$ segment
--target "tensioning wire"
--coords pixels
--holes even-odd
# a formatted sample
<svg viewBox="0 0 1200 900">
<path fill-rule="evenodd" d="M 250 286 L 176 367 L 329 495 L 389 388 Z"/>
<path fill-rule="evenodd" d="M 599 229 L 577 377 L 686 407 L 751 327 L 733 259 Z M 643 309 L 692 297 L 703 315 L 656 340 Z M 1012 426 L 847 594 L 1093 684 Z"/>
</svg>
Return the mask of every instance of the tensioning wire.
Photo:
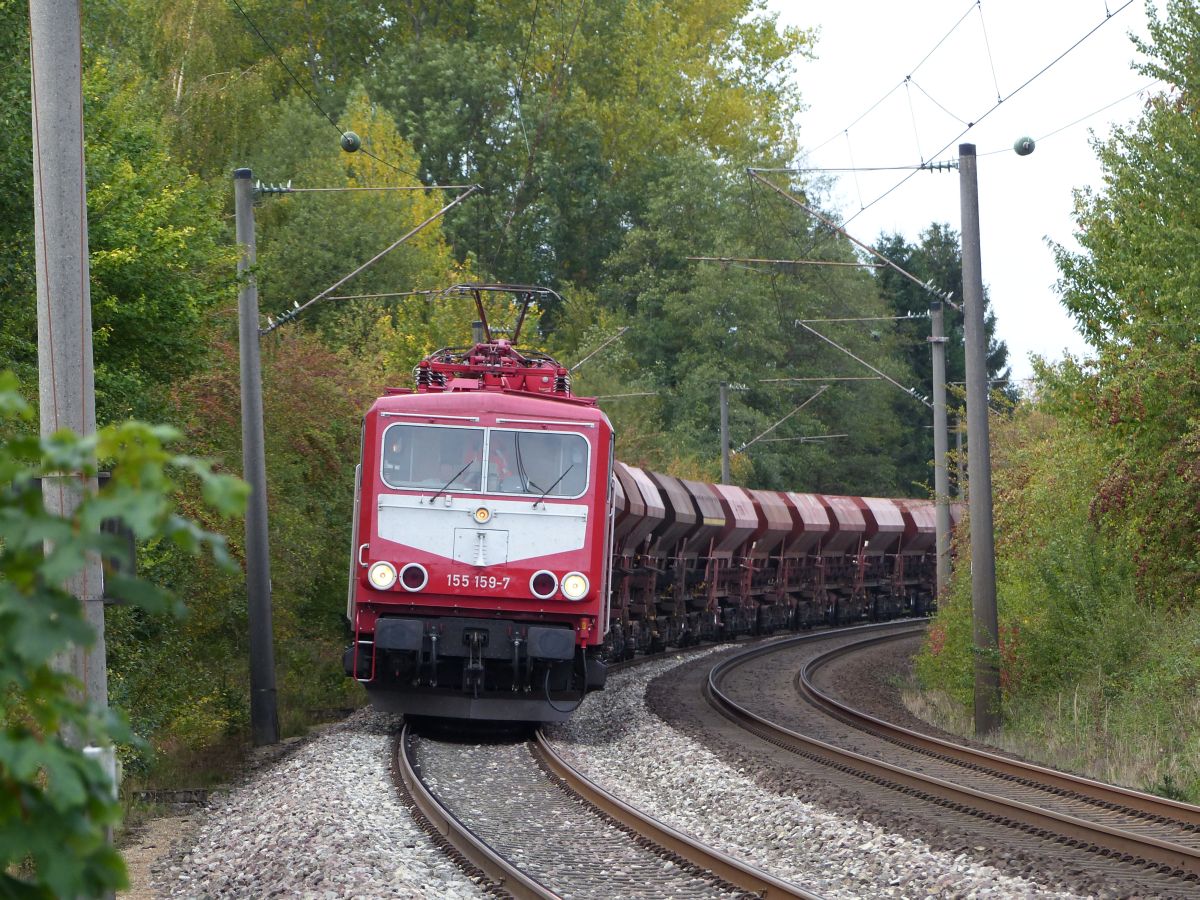
<svg viewBox="0 0 1200 900">
<path fill-rule="evenodd" d="M 999 100 L 934 153 L 930 158 L 936 158 L 969 131 L 989 116 L 1005 102 L 1019 93 L 1039 78 L 1079 46 L 1114 17 L 1132 4 L 1134 0 L 1127 0 L 1124 4 L 1087 32 L 1006 96 Z M 897 183 L 846 219 L 841 225 L 848 224 L 868 209 L 888 196 L 912 178 L 916 171 L 905 176 Z"/>
<path fill-rule="evenodd" d="M 303 82 L 287 64 L 272 44 L 255 23 L 237 0 L 230 0 L 256 35 L 322 116 L 337 130 L 340 135 L 346 133 L 323 107 L 318 100 Z M 369 151 L 366 147 L 362 146 L 359 151 L 370 158 L 396 171 L 410 176 L 420 183 L 424 180 L 415 173 L 405 169 L 379 157 Z"/>
</svg>

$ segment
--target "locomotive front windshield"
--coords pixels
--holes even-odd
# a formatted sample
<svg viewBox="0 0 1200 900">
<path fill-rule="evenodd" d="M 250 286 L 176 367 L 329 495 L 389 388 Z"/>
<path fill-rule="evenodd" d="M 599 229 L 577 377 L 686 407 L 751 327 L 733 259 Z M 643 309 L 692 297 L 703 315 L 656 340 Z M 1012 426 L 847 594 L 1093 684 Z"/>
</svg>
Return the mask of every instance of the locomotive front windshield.
<svg viewBox="0 0 1200 900">
<path fill-rule="evenodd" d="M 425 489 L 461 492 L 560 497 L 579 497 L 585 492 L 588 481 L 589 445 L 584 437 L 573 433 L 524 431 L 447 426 L 393 424 L 386 429 L 383 443 L 382 478 L 389 487 L 403 489 Z"/>
<path fill-rule="evenodd" d="M 484 429 L 476 428 L 393 424 L 385 430 L 382 475 L 385 483 L 394 488 L 425 488 L 477 492 L 481 491 L 482 473 L 481 461 L 484 457 Z"/>
<path fill-rule="evenodd" d="M 567 433 L 511 431 L 492 429 L 489 435 L 489 445 L 487 491 L 491 493 L 512 493 L 544 495 L 554 497 L 576 497 L 583 493 L 587 484 L 588 444 L 581 435 Z"/>
</svg>

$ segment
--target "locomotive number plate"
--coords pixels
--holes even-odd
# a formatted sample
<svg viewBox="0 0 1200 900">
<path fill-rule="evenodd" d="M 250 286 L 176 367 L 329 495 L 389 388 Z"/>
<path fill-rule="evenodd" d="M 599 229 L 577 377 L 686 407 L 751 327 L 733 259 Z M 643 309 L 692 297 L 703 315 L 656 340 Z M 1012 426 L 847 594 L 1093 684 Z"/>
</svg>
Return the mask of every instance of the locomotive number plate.
<svg viewBox="0 0 1200 900">
<path fill-rule="evenodd" d="M 485 590 L 506 590 L 511 582 L 511 577 L 501 577 L 478 574 L 447 574 L 447 586 L 455 588 L 471 588 Z"/>
</svg>

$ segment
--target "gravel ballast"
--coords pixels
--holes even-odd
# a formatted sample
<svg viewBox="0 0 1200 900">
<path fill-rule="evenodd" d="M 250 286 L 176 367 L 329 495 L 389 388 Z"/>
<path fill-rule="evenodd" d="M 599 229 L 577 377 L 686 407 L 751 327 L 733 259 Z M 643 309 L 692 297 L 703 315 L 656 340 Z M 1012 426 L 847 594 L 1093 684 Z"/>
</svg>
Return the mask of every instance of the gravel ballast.
<svg viewBox="0 0 1200 900">
<path fill-rule="evenodd" d="M 154 885 L 160 895 L 175 897 L 296 897 L 323 900 L 336 898 L 417 897 L 473 898 L 485 896 L 455 865 L 438 851 L 401 802 L 389 768 L 389 756 L 400 719 L 363 709 L 281 761 L 271 764 L 209 810 L 197 827 L 193 848 L 158 865 Z"/>
<path fill-rule="evenodd" d="M 743 770 L 733 768 L 702 745 L 670 727 L 645 706 L 646 684 L 672 667 L 713 651 L 650 664 L 610 676 L 608 691 L 582 705 L 570 722 L 549 731 L 557 750 L 591 778 L 632 805 L 649 812 L 671 826 L 785 879 L 831 898 L 889 897 L 1064 898 L 1082 896 L 1048 888 L 1025 878 L 1007 876 L 992 866 L 976 862 L 968 854 L 950 854 L 899 834 L 824 809 L 806 801 L 765 791 Z"/>
<path fill-rule="evenodd" d="M 587 698 L 569 723 L 548 730 L 558 750 L 596 782 L 675 828 L 829 898 L 888 897 L 1076 897 L 1026 878 L 1010 876 L 963 853 L 950 853 L 795 797 L 764 790 L 747 770 L 735 768 L 649 710 L 644 699 L 648 683 L 668 670 L 713 651 L 704 651 L 611 674 L 607 691 Z M 159 896 L 348 898 L 399 897 L 466 898 L 484 895 L 421 831 L 400 798 L 390 770 L 390 754 L 400 719 L 364 709 L 259 771 L 200 816 L 191 844 L 156 865 L 154 887 Z"/>
</svg>

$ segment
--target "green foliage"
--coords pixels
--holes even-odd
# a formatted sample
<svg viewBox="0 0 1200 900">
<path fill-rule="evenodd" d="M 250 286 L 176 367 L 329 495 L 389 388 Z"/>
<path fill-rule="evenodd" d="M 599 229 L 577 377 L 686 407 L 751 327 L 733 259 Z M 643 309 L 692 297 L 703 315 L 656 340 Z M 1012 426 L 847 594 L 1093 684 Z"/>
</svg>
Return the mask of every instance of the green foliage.
<svg viewBox="0 0 1200 900">
<path fill-rule="evenodd" d="M 127 422 L 81 438 L 65 431 L 40 439 L 14 427 L 15 421 L 33 417 L 11 373 L 0 373 L 0 627 L 6 638 L 0 645 L 3 727 L 0 733 L 0 893 L 36 897 L 94 895 L 125 885 L 124 865 L 104 838 L 104 829 L 120 816 L 112 785 L 99 762 L 83 756 L 80 743 L 103 745 L 132 738 L 121 716 L 90 705 L 80 694 L 78 681 L 60 665 L 70 648 L 90 646 L 96 638 L 79 602 L 63 585 L 84 575 L 94 557 L 119 553 L 119 542 L 99 529 L 103 520 L 120 519 L 140 540 L 160 539 L 191 555 L 206 550 L 219 562 L 227 561 L 223 539 L 175 513 L 167 495 L 174 489 L 167 471 L 172 468 L 198 476 L 205 501 L 222 514 L 237 512 L 245 496 L 242 484 L 216 474 L 201 460 L 169 454 L 163 444 L 176 436 L 172 430 Z M 111 478 L 99 492 L 85 491 L 76 508 L 61 516 L 44 508 L 40 482 L 68 471 L 95 477 L 98 458 L 111 468 Z M 172 596 L 157 586 L 125 575 L 107 579 L 107 593 L 149 613 L 178 609 Z M 25 863 L 33 869 L 28 878 L 11 874 L 11 865 Z"/>
<path fill-rule="evenodd" d="M 36 308 L 34 302 L 34 268 L 32 230 L 32 204 L 29 45 L 28 5 L 17 0 L 0 0 L 0 124 L 6 139 L 0 143 L 0 302 L 0 362 L 16 371 L 24 384 L 36 384 Z"/>
<path fill-rule="evenodd" d="M 161 418 L 166 411 L 162 388 L 193 371 L 204 354 L 197 334 L 220 298 L 230 293 L 236 257 L 224 240 L 220 192 L 187 172 L 166 150 L 166 136 L 149 99 L 147 81 L 128 65 L 100 60 L 88 72 L 84 88 L 88 124 L 89 228 L 92 306 L 97 388 L 97 416 L 102 423 L 128 417 Z"/>
<path fill-rule="evenodd" d="M 159 112 L 150 102 L 147 79 L 126 64 L 99 59 L 84 75 L 88 178 L 90 274 L 98 420 L 102 423 L 132 417 L 162 419 L 166 386 L 192 371 L 204 351 L 195 334 L 223 291 L 231 286 L 235 257 L 230 247 L 222 245 L 221 195 L 187 172 L 167 151 Z M 0 219 L 0 274 L 11 267 L 12 278 L 0 278 L 0 359 L 30 384 L 36 384 L 37 330 L 33 251 L 34 241 L 28 143 L 13 141 L 13 146 L 23 146 L 22 169 L 0 172 L 11 189 L 0 192 L 0 205 L 15 197 L 24 203 Z M 27 100 L 20 134 L 29 133 Z"/>
<path fill-rule="evenodd" d="M 632 326 L 621 342 L 632 358 L 624 367 L 634 390 L 655 390 L 657 452 L 646 452 L 646 463 L 667 469 L 699 463 L 708 478 L 719 474 L 719 382 L 731 382 L 730 425 L 734 449 L 760 435 L 781 440 L 841 433 L 849 437 L 820 442 L 762 441 L 749 448 L 745 482 L 755 487 L 891 495 L 901 491 L 891 453 L 899 433 L 890 395 L 895 388 L 881 381 L 828 381 L 829 389 L 797 413 L 827 378 L 870 375 L 857 362 L 799 327 L 796 320 L 884 314 L 871 278 L 854 267 L 801 266 L 791 271 L 698 263 L 687 258 L 717 250 L 730 257 L 814 258 L 846 263 L 856 260 L 850 244 L 818 228 L 800 211 L 742 178 L 727 175 L 719 163 L 697 158 L 664 161 L 659 178 L 648 187 L 645 213 L 624 236 L 621 249 L 606 262 L 602 303 L 625 316 Z M 889 333 L 876 342 L 864 330 L 833 326 L 824 333 L 902 381 L 911 380 Z M 581 380 L 581 389 L 591 390 L 590 375 Z M 815 379 L 788 383 L 786 378 Z"/>
<path fill-rule="evenodd" d="M 895 335 L 904 358 L 915 378 L 912 387 L 932 397 L 932 355 L 927 339 L 930 334 L 930 321 L 925 317 L 935 296 L 888 266 L 877 271 L 876 280 L 891 315 L 921 317 L 894 323 Z M 945 224 L 935 222 L 920 235 L 917 243 L 909 243 L 900 234 L 882 235 L 875 248 L 908 272 L 942 292 L 950 294 L 961 307 L 962 301 L 962 273 L 960 236 Z M 895 413 L 903 423 L 904 437 L 896 444 L 895 457 L 900 479 L 908 494 L 915 486 L 932 484 L 933 436 L 928 426 L 930 417 L 927 409 L 898 394 L 894 398 Z M 947 384 L 963 383 L 965 379 L 964 324 L 962 314 L 948 304 L 943 305 Z M 986 369 L 989 380 L 1005 380 L 1010 376 L 1007 345 L 995 337 L 996 319 L 985 289 L 985 331 L 988 342 Z M 1016 399 L 1016 391 L 1003 387 L 1010 399 Z"/>
<path fill-rule="evenodd" d="M 1055 411 L 1071 408 L 1070 398 L 1086 384 L 1070 361 L 1056 369 L 1040 366 L 1038 402 L 1019 406 L 1010 418 L 994 420 L 992 437 L 1001 677 L 1005 716 L 1010 734 L 1024 734 L 1027 744 L 1013 747 L 1050 763 L 1139 787 L 1152 788 L 1166 780 L 1192 798 L 1200 797 L 1200 770 L 1196 765 L 1196 688 L 1200 681 L 1200 610 L 1159 610 L 1141 590 L 1134 560 L 1139 538 L 1135 530 L 1094 515 L 1095 498 L 1108 477 L 1108 450 L 1090 425 Z M 956 534 L 958 560 L 949 594 L 942 601 L 916 669 L 924 685 L 949 693 L 969 710 L 973 694 L 972 615 L 968 532 Z"/>
<path fill-rule="evenodd" d="M 350 516 L 362 413 L 378 389 L 378 372 L 326 349 L 317 337 L 290 326 L 263 339 L 262 361 L 273 624 L 281 718 L 301 719 L 313 708 L 351 705 L 359 700 L 341 671 Z M 194 753 L 236 741 L 248 726 L 249 687 L 245 582 L 240 571 L 225 572 L 202 560 L 189 560 L 166 542 L 146 546 L 138 562 L 146 576 L 188 599 L 189 615 L 182 623 L 164 623 L 128 609 L 113 610 L 108 622 L 113 697 L 135 712 L 133 727 L 160 754 Z M 215 332 L 202 370 L 179 384 L 172 398 L 172 416 L 183 424 L 186 443 L 196 453 L 238 470 L 241 457 L 238 349 L 225 333 Z M 205 523 L 207 514 L 195 489 L 185 489 L 179 501 L 189 514 Z M 145 748 L 126 756 L 127 769 L 147 774 L 157 763 Z M 244 548 L 240 529 L 231 539 L 231 553 L 241 562 Z"/>
<path fill-rule="evenodd" d="M 530 0 L 519 3 L 448 3 L 398 16 L 392 38 L 404 51 L 382 55 L 374 75 L 378 95 L 418 150 L 425 168 L 441 183 L 480 182 L 488 194 L 452 215 L 447 229 L 459 251 L 473 250 L 483 269 L 508 281 L 598 287 L 603 260 L 616 250 L 623 230 L 645 210 L 644 187 L 661 173 L 663 159 L 695 156 L 744 164 L 794 150 L 792 127 L 800 100 L 787 79 L 787 62 L 808 49 L 809 34 L 776 27 L 776 20 L 755 0 L 712 0 L 680 6 L 663 3 L 570 2 L 550 8 Z"/>
<path fill-rule="evenodd" d="M 1133 594 L 1132 571 L 1121 535 L 1104 532 L 1089 521 L 1087 505 L 1104 473 L 1104 460 L 1087 430 L 1038 410 L 1019 408 L 1011 419 L 995 421 L 993 436 L 994 517 L 997 540 L 997 592 L 1001 623 L 1003 684 L 1007 701 L 1031 702 L 1063 689 L 1098 667 L 1114 676 L 1125 669 L 1139 649 L 1138 637 L 1128 621 L 1143 618 Z M 943 687 L 953 685 L 964 703 L 970 694 L 972 664 L 966 649 L 971 643 L 971 584 L 968 535 L 959 534 L 959 558 L 949 599 L 940 605 L 934 637 L 924 650 L 920 672 Z"/>
<path fill-rule="evenodd" d="M 265 201 L 256 214 L 259 222 L 259 284 L 263 311 L 276 314 L 316 296 L 384 250 L 453 199 L 451 192 L 402 190 L 293 195 Z M 333 149 L 327 125 L 313 117 L 311 107 L 298 101 L 280 105 L 273 124 L 280 141 L 253 156 L 253 170 L 265 180 L 273 180 L 273 173 L 284 173 L 299 186 L 374 188 L 419 186 L 407 172 L 418 168 L 418 162 L 389 115 L 360 90 L 351 96 L 342 119 L 363 139 L 364 151 L 352 155 Z M 440 221 L 436 221 L 338 289 L 337 296 L 436 290 L 469 277 L 455 262 L 444 240 Z M 317 326 L 328 344 L 368 355 L 392 349 L 375 327 L 385 315 L 395 327 L 414 322 L 414 312 L 429 305 L 428 296 L 409 298 L 323 302 L 306 314 L 306 324 Z M 463 340 L 462 332 L 448 342 Z"/>
<path fill-rule="evenodd" d="M 1164 19 L 1151 9 L 1149 27 L 1152 43 L 1140 47 L 1150 58 L 1141 71 L 1172 87 L 1148 100 L 1140 120 L 1097 147 L 1105 178 L 1104 191 L 1077 193 L 1076 206 L 1083 254 L 1056 247 L 1066 306 L 1097 351 L 1095 361 L 1072 370 L 1072 393 L 1064 398 L 1074 415 L 1090 423 L 1105 450 L 1108 471 L 1098 490 L 1092 514 L 1131 530 L 1140 592 L 1167 607 L 1193 608 L 1200 593 L 1200 471 L 1196 461 L 1200 443 L 1200 346 L 1195 337 L 1200 215 L 1191 199 L 1200 169 L 1200 137 L 1195 126 L 1200 95 L 1200 62 L 1193 51 L 1200 36 L 1200 12 L 1192 3 L 1170 2 Z"/>
<path fill-rule="evenodd" d="M 227 188 L 229 160 L 240 160 L 263 135 L 263 117 L 273 103 L 295 86 L 232 4 L 216 0 L 103 0 L 89 4 L 84 21 L 84 48 L 137 67 L 149 77 L 149 88 L 169 142 L 170 154 L 207 181 L 220 182 Z M 272 5 L 248 2 L 242 5 L 267 27 L 268 37 L 275 37 L 272 23 L 298 20 L 287 13 L 287 3 Z M 290 65 L 298 65 L 303 56 L 284 42 L 279 42 Z"/>
</svg>

